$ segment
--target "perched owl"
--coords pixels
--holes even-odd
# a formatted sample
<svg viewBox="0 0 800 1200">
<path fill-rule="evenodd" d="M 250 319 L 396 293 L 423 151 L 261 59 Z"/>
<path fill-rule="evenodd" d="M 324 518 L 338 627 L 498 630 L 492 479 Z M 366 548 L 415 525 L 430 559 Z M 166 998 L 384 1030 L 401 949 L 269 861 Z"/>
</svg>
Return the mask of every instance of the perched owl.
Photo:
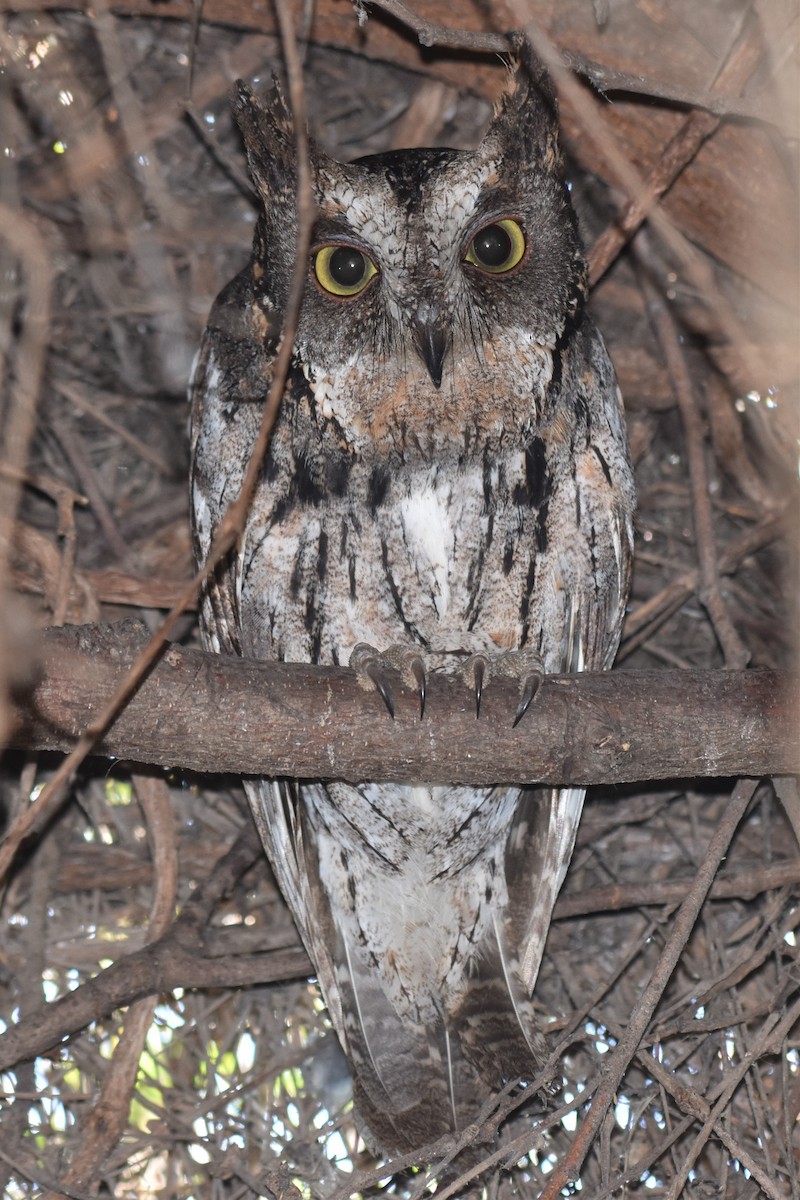
<svg viewBox="0 0 800 1200">
<path fill-rule="evenodd" d="M 284 400 L 240 542 L 207 584 L 201 622 L 209 648 L 259 659 L 347 665 L 356 646 L 412 650 L 420 684 L 431 665 L 475 663 L 475 678 L 490 688 L 492 671 L 537 662 L 550 674 L 609 667 L 617 647 L 629 583 L 634 492 L 619 392 L 604 343 L 586 312 L 585 268 L 558 147 L 555 99 L 541 68 L 526 60 L 476 151 L 433 149 L 392 152 L 341 165 L 311 145 L 316 213 L 307 279 Z M 535 789 L 264 780 L 246 786 L 268 856 L 313 962 L 328 1008 L 352 1069 L 357 1110 L 368 1140 L 386 1153 L 410 1150 L 471 1121 L 490 1094 L 509 1080 L 533 1077 L 545 1054 L 530 1003 L 554 902 L 571 857 L 584 792 Z M 279 97 L 265 108 L 241 84 L 234 103 L 261 205 L 250 264 L 221 292 L 210 317 L 193 382 L 192 497 L 196 556 L 203 562 L 227 505 L 236 498 L 262 416 L 293 269 L 297 237 L 295 144 L 291 118 Z"/>
</svg>

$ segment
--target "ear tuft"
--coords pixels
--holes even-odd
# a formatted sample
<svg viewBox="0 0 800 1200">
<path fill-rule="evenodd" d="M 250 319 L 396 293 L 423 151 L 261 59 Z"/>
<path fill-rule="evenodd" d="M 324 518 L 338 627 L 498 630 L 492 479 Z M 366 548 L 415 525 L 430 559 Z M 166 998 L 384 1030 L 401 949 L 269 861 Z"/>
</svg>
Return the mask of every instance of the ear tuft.
<svg viewBox="0 0 800 1200">
<path fill-rule="evenodd" d="M 259 192 L 264 197 L 270 196 L 293 180 L 296 172 L 294 128 L 292 115 L 277 81 L 273 78 L 273 88 L 268 103 L 263 103 L 241 79 L 236 82 L 232 99 L 232 109 L 243 138 L 252 177 Z"/>
<path fill-rule="evenodd" d="M 561 162 L 558 147 L 558 104 L 551 77 L 527 38 L 521 33 L 511 34 L 512 58 L 510 65 L 511 87 L 501 98 L 485 139 L 494 152 L 524 154 L 532 160 L 545 159 L 550 165 Z"/>
</svg>

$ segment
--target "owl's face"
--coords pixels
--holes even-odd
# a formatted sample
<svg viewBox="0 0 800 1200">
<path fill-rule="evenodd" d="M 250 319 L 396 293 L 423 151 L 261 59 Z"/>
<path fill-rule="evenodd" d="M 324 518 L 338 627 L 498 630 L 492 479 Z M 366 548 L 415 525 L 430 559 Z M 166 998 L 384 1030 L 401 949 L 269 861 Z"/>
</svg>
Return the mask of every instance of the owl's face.
<svg viewBox="0 0 800 1200">
<path fill-rule="evenodd" d="M 546 387 L 552 367 L 551 351 L 584 290 L 584 268 L 556 141 L 556 119 L 552 97 L 522 72 L 476 151 L 409 150 L 371 156 L 343 166 L 312 147 L 312 165 L 317 208 L 307 282 L 296 337 L 296 351 L 324 417 L 332 417 L 356 439 L 430 412 L 441 433 L 442 401 L 457 400 L 462 430 L 480 375 L 480 392 L 502 425 L 510 414 L 500 410 Z M 254 177 L 264 205 L 255 240 L 253 264 L 256 292 L 265 308 L 283 311 L 293 267 L 296 241 L 294 143 L 290 124 L 283 109 L 264 110 L 243 92 L 238 110 Z M 364 397 L 374 400 L 372 412 L 364 412 Z"/>
</svg>

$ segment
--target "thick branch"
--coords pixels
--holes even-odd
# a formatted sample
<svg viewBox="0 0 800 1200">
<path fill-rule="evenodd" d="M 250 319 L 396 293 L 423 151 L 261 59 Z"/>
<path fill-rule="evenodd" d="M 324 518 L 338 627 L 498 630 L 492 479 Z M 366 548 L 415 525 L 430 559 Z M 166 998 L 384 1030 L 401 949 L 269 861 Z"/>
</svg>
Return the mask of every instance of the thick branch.
<svg viewBox="0 0 800 1200">
<path fill-rule="evenodd" d="M 800 737 L 797 718 L 800 682 L 785 673 L 770 671 L 617 672 L 546 678 L 525 718 L 512 730 L 519 689 L 515 680 L 496 676 L 485 687 L 480 719 L 476 721 L 474 699 L 462 676 L 431 673 L 424 718 L 420 721 L 418 695 L 396 676 L 396 719 L 390 719 L 377 692 L 348 669 L 244 661 L 170 647 L 98 748 L 98 752 L 123 759 L 208 772 L 327 778 L 472 783 L 610 784 L 654 779 L 797 773 L 800 768 Z M 44 631 L 36 685 L 16 700 L 15 748 L 65 750 L 106 701 L 147 640 L 145 628 L 135 621 L 113 626 L 84 626 Z"/>
</svg>

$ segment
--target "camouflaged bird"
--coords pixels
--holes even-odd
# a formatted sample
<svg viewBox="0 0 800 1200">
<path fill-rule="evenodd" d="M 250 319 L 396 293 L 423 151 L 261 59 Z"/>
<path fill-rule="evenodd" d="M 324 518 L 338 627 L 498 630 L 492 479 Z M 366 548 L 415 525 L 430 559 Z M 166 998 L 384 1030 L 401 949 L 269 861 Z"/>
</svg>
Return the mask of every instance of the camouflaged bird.
<svg viewBox="0 0 800 1200">
<path fill-rule="evenodd" d="M 419 149 L 374 155 L 343 166 L 311 144 L 316 217 L 306 284 L 283 403 L 238 547 L 215 572 L 203 595 L 202 628 L 209 648 L 259 659 L 346 665 L 357 648 L 356 665 L 382 687 L 382 663 L 404 657 L 424 696 L 425 671 L 444 663 L 471 676 L 479 695 L 494 671 L 518 668 L 522 682 L 538 667 L 549 674 L 610 667 L 617 647 L 629 585 L 634 492 L 620 396 L 604 342 L 587 315 L 585 268 L 558 147 L 555 99 L 541 68 L 527 61 L 476 150 Z M 245 784 L 266 852 L 314 964 L 328 1009 L 353 1071 L 356 1107 L 368 1140 L 387 1153 L 406 1151 L 470 1122 L 488 1096 L 510 1079 L 532 1079 L 545 1054 L 530 1004 L 554 902 L 570 860 L 584 795 L 580 789 L 324 783 L 262 780 Z M 279 96 L 264 108 L 241 84 L 234 103 L 260 205 L 251 261 L 221 293 L 211 314 L 193 380 L 192 495 L 196 557 L 202 563 L 225 509 L 238 492 L 259 426 L 290 286 L 297 242 L 295 141 L 291 118 Z"/>
</svg>

